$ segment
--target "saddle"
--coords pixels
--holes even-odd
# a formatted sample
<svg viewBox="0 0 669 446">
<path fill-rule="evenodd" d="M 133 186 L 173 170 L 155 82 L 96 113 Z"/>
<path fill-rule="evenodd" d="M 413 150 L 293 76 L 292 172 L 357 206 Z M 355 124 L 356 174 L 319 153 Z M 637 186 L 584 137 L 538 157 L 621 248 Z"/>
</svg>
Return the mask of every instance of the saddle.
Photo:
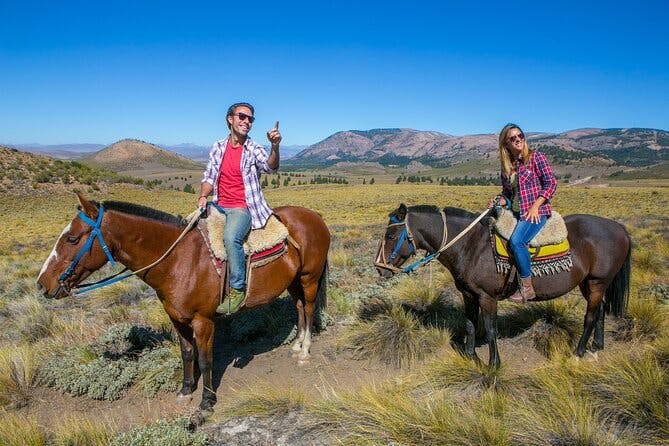
<svg viewBox="0 0 669 446">
<path fill-rule="evenodd" d="M 547 274 L 553 274 L 563 271 L 569 271 L 573 265 L 571 253 L 567 237 L 568 233 L 564 220 L 560 214 L 554 211 L 540 232 L 530 242 L 528 248 L 531 259 L 532 276 L 541 276 Z M 509 272 L 514 261 L 508 250 L 508 242 L 517 222 L 511 211 L 502 209 L 498 214 L 496 219 L 492 217 L 490 227 L 492 247 L 498 274 Z"/>
<path fill-rule="evenodd" d="M 247 257 L 247 267 L 253 268 L 265 265 L 281 256 L 285 251 L 287 242 L 290 238 L 287 227 L 272 214 L 263 228 L 251 230 L 244 244 L 244 251 Z M 218 272 L 222 275 L 222 265 L 227 259 L 223 238 L 226 218 L 214 205 L 208 207 L 208 218 L 199 220 L 198 227 L 209 249 L 211 258 Z"/>
</svg>

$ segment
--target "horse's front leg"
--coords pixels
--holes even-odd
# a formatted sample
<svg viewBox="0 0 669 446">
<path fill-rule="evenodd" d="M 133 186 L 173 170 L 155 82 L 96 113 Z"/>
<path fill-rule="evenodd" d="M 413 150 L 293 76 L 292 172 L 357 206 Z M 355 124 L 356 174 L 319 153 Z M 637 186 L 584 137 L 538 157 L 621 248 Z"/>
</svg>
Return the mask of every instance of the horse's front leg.
<svg viewBox="0 0 669 446">
<path fill-rule="evenodd" d="M 203 382 L 203 391 L 202 400 L 200 404 L 200 409 L 205 412 L 212 411 L 217 399 L 213 384 L 212 374 L 213 368 L 213 350 L 214 324 L 213 320 L 196 314 L 192 324 L 198 350 L 198 362 Z"/>
<path fill-rule="evenodd" d="M 197 385 L 194 376 L 194 359 L 193 336 L 193 331 L 190 326 L 181 323 L 172 318 L 170 318 L 178 334 L 183 368 L 183 372 L 182 387 L 178 395 L 179 398 L 192 398 L 192 394 Z"/>
<path fill-rule="evenodd" d="M 466 292 L 462 292 L 466 317 L 465 330 L 466 328 L 465 343 L 465 352 L 467 356 L 473 359 L 478 360 L 475 349 L 476 337 L 476 331 L 478 324 L 478 320 L 480 308 L 478 297 Z"/>
<path fill-rule="evenodd" d="M 481 294 L 479 301 L 486 331 L 486 335 L 489 348 L 489 367 L 499 368 L 501 364 L 497 344 L 497 301 L 486 294 Z"/>
</svg>

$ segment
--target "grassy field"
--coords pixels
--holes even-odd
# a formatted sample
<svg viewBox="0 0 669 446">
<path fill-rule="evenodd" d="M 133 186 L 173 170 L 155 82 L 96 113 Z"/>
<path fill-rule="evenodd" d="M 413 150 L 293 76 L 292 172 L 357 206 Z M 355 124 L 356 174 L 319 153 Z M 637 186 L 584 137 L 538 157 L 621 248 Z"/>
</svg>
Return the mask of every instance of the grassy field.
<svg viewBox="0 0 669 446">
<path fill-rule="evenodd" d="M 436 184 L 378 184 L 321 185 L 269 188 L 265 192 L 271 206 L 300 205 L 321 212 L 332 233 L 328 315 L 337 327 L 336 348 L 359 361 L 388 364 L 396 378 L 371 382 L 356 387 L 324 390 L 315 395 L 313 388 L 270 389 L 261 381 L 218 404 L 214 423 L 245 416 L 275 420 L 295 413 L 306 430 L 316 429 L 336 444 L 599 444 L 667 444 L 669 415 L 669 188 L 646 183 L 642 186 L 600 187 L 560 187 L 552 205 L 563 214 L 590 213 L 611 218 L 626 225 L 633 239 L 633 281 L 629 315 L 619 320 L 607 319 L 607 351 L 591 361 L 577 361 L 571 353 L 581 329 L 584 306 L 578 295 L 525 307 L 503 303 L 501 307 L 506 355 L 501 359 L 515 365 L 514 350 L 540 359 L 535 367 L 494 371 L 460 357 L 448 344 L 463 326 L 462 307 L 450 275 L 436 264 L 415 274 L 379 284 L 371 261 L 389 214 L 399 203 L 462 207 L 478 213 L 499 188 L 440 186 Z M 5 222 L 0 229 L 0 373 L 0 444 L 49 445 L 149 444 L 147 438 L 160 438 L 163 444 L 205 444 L 203 432 L 189 433 L 182 419 L 166 419 L 158 423 L 119 424 L 109 415 L 69 418 L 64 413 L 44 415 L 39 409 L 44 393 L 55 389 L 64 395 L 55 405 L 66 408 L 70 398 L 150 405 L 154 398 L 173 394 L 180 376 L 178 348 L 165 315 L 144 284 L 134 280 L 99 290 L 86 297 L 50 302 L 38 295 L 33 285 L 43 262 L 63 228 L 76 215 L 76 195 L 59 193 L 49 196 L 0 196 L 0 214 Z M 129 201 L 185 216 L 195 209 L 196 195 L 176 191 L 113 187 L 103 196 L 97 191 L 88 198 Z"/>
</svg>

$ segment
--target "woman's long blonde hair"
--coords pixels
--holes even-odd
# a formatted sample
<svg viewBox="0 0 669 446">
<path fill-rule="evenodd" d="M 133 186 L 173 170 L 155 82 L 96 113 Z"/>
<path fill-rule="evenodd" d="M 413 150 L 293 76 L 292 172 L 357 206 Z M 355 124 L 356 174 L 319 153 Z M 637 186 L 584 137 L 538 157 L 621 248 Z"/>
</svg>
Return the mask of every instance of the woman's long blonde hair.
<svg viewBox="0 0 669 446">
<path fill-rule="evenodd" d="M 521 128 L 517 124 L 509 123 L 504 126 L 499 135 L 499 143 L 498 145 L 500 154 L 501 172 L 510 178 L 515 160 L 511 160 L 509 151 L 506 146 L 508 132 L 514 128 L 519 130 L 524 134 Z M 522 155 L 524 163 L 528 163 L 532 152 L 529 148 L 526 138 L 523 141 Z"/>
</svg>

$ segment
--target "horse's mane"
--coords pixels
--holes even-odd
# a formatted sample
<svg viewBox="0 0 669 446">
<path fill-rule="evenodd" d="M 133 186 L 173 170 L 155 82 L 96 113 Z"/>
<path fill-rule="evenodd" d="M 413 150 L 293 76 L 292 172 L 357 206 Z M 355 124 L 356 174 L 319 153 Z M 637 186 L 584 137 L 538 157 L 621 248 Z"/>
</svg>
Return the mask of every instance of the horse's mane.
<svg viewBox="0 0 669 446">
<path fill-rule="evenodd" d="M 448 216 L 461 217 L 474 219 L 477 215 L 477 214 L 461 208 L 447 206 L 443 209 L 444 213 Z M 422 213 L 440 213 L 440 209 L 434 205 L 415 205 L 408 208 L 409 212 Z"/>
<path fill-rule="evenodd" d="M 448 206 L 444 208 L 444 212 L 447 216 L 451 216 L 467 218 L 473 219 L 477 217 L 477 214 L 474 213 L 470 211 L 460 208 Z"/>
<path fill-rule="evenodd" d="M 173 215 L 168 213 L 144 206 L 132 203 L 117 201 L 104 201 L 102 204 L 106 209 L 147 218 L 167 223 L 179 227 L 184 227 L 186 223 L 182 217 Z M 99 203 L 92 201 L 97 207 L 99 207 Z"/>
<path fill-rule="evenodd" d="M 415 205 L 408 208 L 410 212 L 425 213 L 439 213 L 439 209 L 437 206 L 431 205 Z"/>
</svg>

